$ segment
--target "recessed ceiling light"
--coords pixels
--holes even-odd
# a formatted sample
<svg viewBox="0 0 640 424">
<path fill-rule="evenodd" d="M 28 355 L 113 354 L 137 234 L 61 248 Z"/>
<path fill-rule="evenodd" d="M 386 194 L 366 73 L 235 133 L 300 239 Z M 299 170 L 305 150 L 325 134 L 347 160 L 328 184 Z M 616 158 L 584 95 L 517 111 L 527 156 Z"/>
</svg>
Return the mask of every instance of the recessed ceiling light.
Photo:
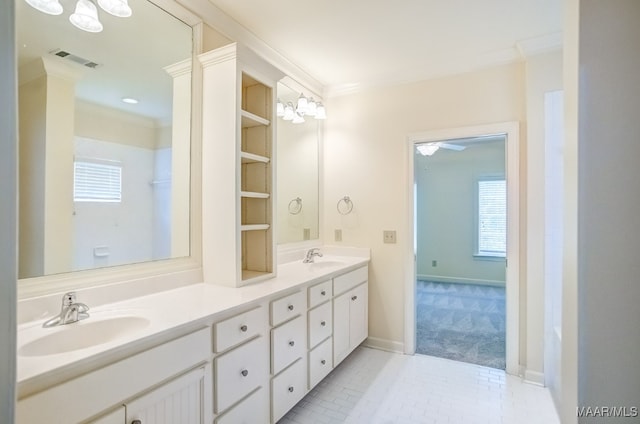
<svg viewBox="0 0 640 424">
<path fill-rule="evenodd" d="M 138 102 L 138 100 L 133 98 L 125 97 L 126 98 L 122 98 L 122 101 L 129 104 L 137 104 Z"/>
</svg>

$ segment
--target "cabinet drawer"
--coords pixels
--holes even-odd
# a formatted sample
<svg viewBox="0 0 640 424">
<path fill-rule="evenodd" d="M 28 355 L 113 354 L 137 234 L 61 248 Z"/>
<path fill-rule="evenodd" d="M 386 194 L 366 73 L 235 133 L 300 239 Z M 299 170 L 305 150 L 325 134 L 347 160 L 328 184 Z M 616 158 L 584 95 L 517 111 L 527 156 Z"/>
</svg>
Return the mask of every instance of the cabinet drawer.
<svg viewBox="0 0 640 424">
<path fill-rule="evenodd" d="M 215 409 L 216 413 L 223 411 L 237 401 L 258 387 L 266 378 L 268 371 L 268 351 L 265 337 L 259 337 L 214 359 L 215 367 Z"/>
<path fill-rule="evenodd" d="M 342 275 L 338 276 L 333 279 L 333 291 L 335 295 L 340 294 L 368 280 L 368 266 L 362 267 Z"/>
<path fill-rule="evenodd" d="M 302 357 L 306 350 L 306 339 L 305 324 L 302 317 L 298 317 L 293 320 L 286 323 L 281 326 L 271 330 L 272 362 L 272 375 L 276 374 L 300 357 Z"/>
<path fill-rule="evenodd" d="M 266 313 L 263 308 L 258 308 L 250 310 L 217 323 L 213 325 L 214 337 L 214 351 L 219 352 L 223 351 L 231 347 L 239 344 L 259 334 L 264 334 L 266 321 Z"/>
<path fill-rule="evenodd" d="M 306 308 L 305 295 L 301 291 L 292 294 L 280 299 L 271 302 L 271 325 L 275 326 L 302 313 Z"/>
<path fill-rule="evenodd" d="M 332 335 L 332 306 L 331 302 L 328 302 L 311 310 L 308 314 L 309 340 L 309 348 L 311 349 L 323 340 Z"/>
<path fill-rule="evenodd" d="M 266 389 L 264 388 L 260 388 L 240 403 L 223 415 L 216 419 L 215 424 L 252 424 L 264 422 L 269 413 L 269 408 Z"/>
<path fill-rule="evenodd" d="M 296 363 L 272 380 L 272 414 L 273 422 L 277 422 L 283 416 L 305 395 L 306 390 L 306 374 L 304 368 L 304 362 L 299 359 Z"/>
<path fill-rule="evenodd" d="M 327 280 L 327 281 L 317 284 L 309 288 L 308 296 L 309 298 L 309 308 L 312 308 L 332 298 L 332 280 Z"/>
<path fill-rule="evenodd" d="M 332 365 L 332 338 L 329 338 L 314 349 L 309 354 L 309 389 L 313 388 L 318 383 L 325 377 L 326 377 L 333 368 Z"/>
</svg>

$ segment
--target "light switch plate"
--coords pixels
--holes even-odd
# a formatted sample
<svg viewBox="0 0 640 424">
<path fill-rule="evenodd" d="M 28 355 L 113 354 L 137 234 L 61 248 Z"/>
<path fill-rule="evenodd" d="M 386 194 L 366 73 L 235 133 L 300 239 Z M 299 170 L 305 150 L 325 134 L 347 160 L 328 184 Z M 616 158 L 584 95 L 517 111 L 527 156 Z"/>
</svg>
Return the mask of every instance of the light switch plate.
<svg viewBox="0 0 640 424">
<path fill-rule="evenodd" d="M 340 229 L 335 229 L 334 232 L 334 241 L 338 242 L 342 241 L 342 230 Z"/>
<path fill-rule="evenodd" d="M 396 243 L 396 231 L 394 230 L 384 230 L 383 233 L 383 242 L 385 243 L 389 243 L 393 244 Z"/>
</svg>

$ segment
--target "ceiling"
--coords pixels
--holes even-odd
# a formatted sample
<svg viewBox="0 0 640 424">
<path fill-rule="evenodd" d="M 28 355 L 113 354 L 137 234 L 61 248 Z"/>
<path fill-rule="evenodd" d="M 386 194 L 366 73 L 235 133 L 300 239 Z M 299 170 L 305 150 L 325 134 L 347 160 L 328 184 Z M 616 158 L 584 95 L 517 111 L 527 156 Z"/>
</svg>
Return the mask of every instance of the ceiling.
<svg viewBox="0 0 640 424">
<path fill-rule="evenodd" d="M 241 0 L 209 0 L 216 6 L 256 36 L 324 85 L 327 94 L 340 94 L 369 87 L 429 79 L 445 75 L 466 72 L 486 66 L 522 60 L 522 56 L 561 47 L 562 39 L 562 2 L 557 0 L 482 0 L 478 1 L 458 0 L 439 1 L 431 0 L 320 0 Z"/>
</svg>

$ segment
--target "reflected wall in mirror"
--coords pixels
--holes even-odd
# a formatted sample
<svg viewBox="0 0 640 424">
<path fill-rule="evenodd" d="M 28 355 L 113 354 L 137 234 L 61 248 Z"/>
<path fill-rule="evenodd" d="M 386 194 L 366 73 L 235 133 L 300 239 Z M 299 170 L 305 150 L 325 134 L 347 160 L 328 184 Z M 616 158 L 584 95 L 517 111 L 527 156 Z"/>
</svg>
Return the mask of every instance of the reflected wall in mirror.
<svg viewBox="0 0 640 424">
<path fill-rule="evenodd" d="M 21 0 L 16 0 L 19 78 L 19 164 L 20 170 L 19 277 L 24 278 L 185 256 L 190 254 L 189 226 L 192 28 L 146 0 L 131 2 L 132 17 L 119 18 L 97 9 L 104 28 L 100 33 L 85 32 L 72 25 L 68 19 L 75 7 L 75 0 L 62 0 L 63 13 L 55 16 L 40 12 Z"/>
<path fill-rule="evenodd" d="M 319 214 L 318 210 L 319 196 L 319 147 L 320 121 L 307 117 L 303 123 L 294 123 L 278 118 L 277 125 L 277 222 L 278 244 L 282 244 L 319 239 Z M 281 81 L 277 88 L 278 99 L 285 104 L 289 102 L 295 103 L 301 93 L 293 89 Z"/>
</svg>

